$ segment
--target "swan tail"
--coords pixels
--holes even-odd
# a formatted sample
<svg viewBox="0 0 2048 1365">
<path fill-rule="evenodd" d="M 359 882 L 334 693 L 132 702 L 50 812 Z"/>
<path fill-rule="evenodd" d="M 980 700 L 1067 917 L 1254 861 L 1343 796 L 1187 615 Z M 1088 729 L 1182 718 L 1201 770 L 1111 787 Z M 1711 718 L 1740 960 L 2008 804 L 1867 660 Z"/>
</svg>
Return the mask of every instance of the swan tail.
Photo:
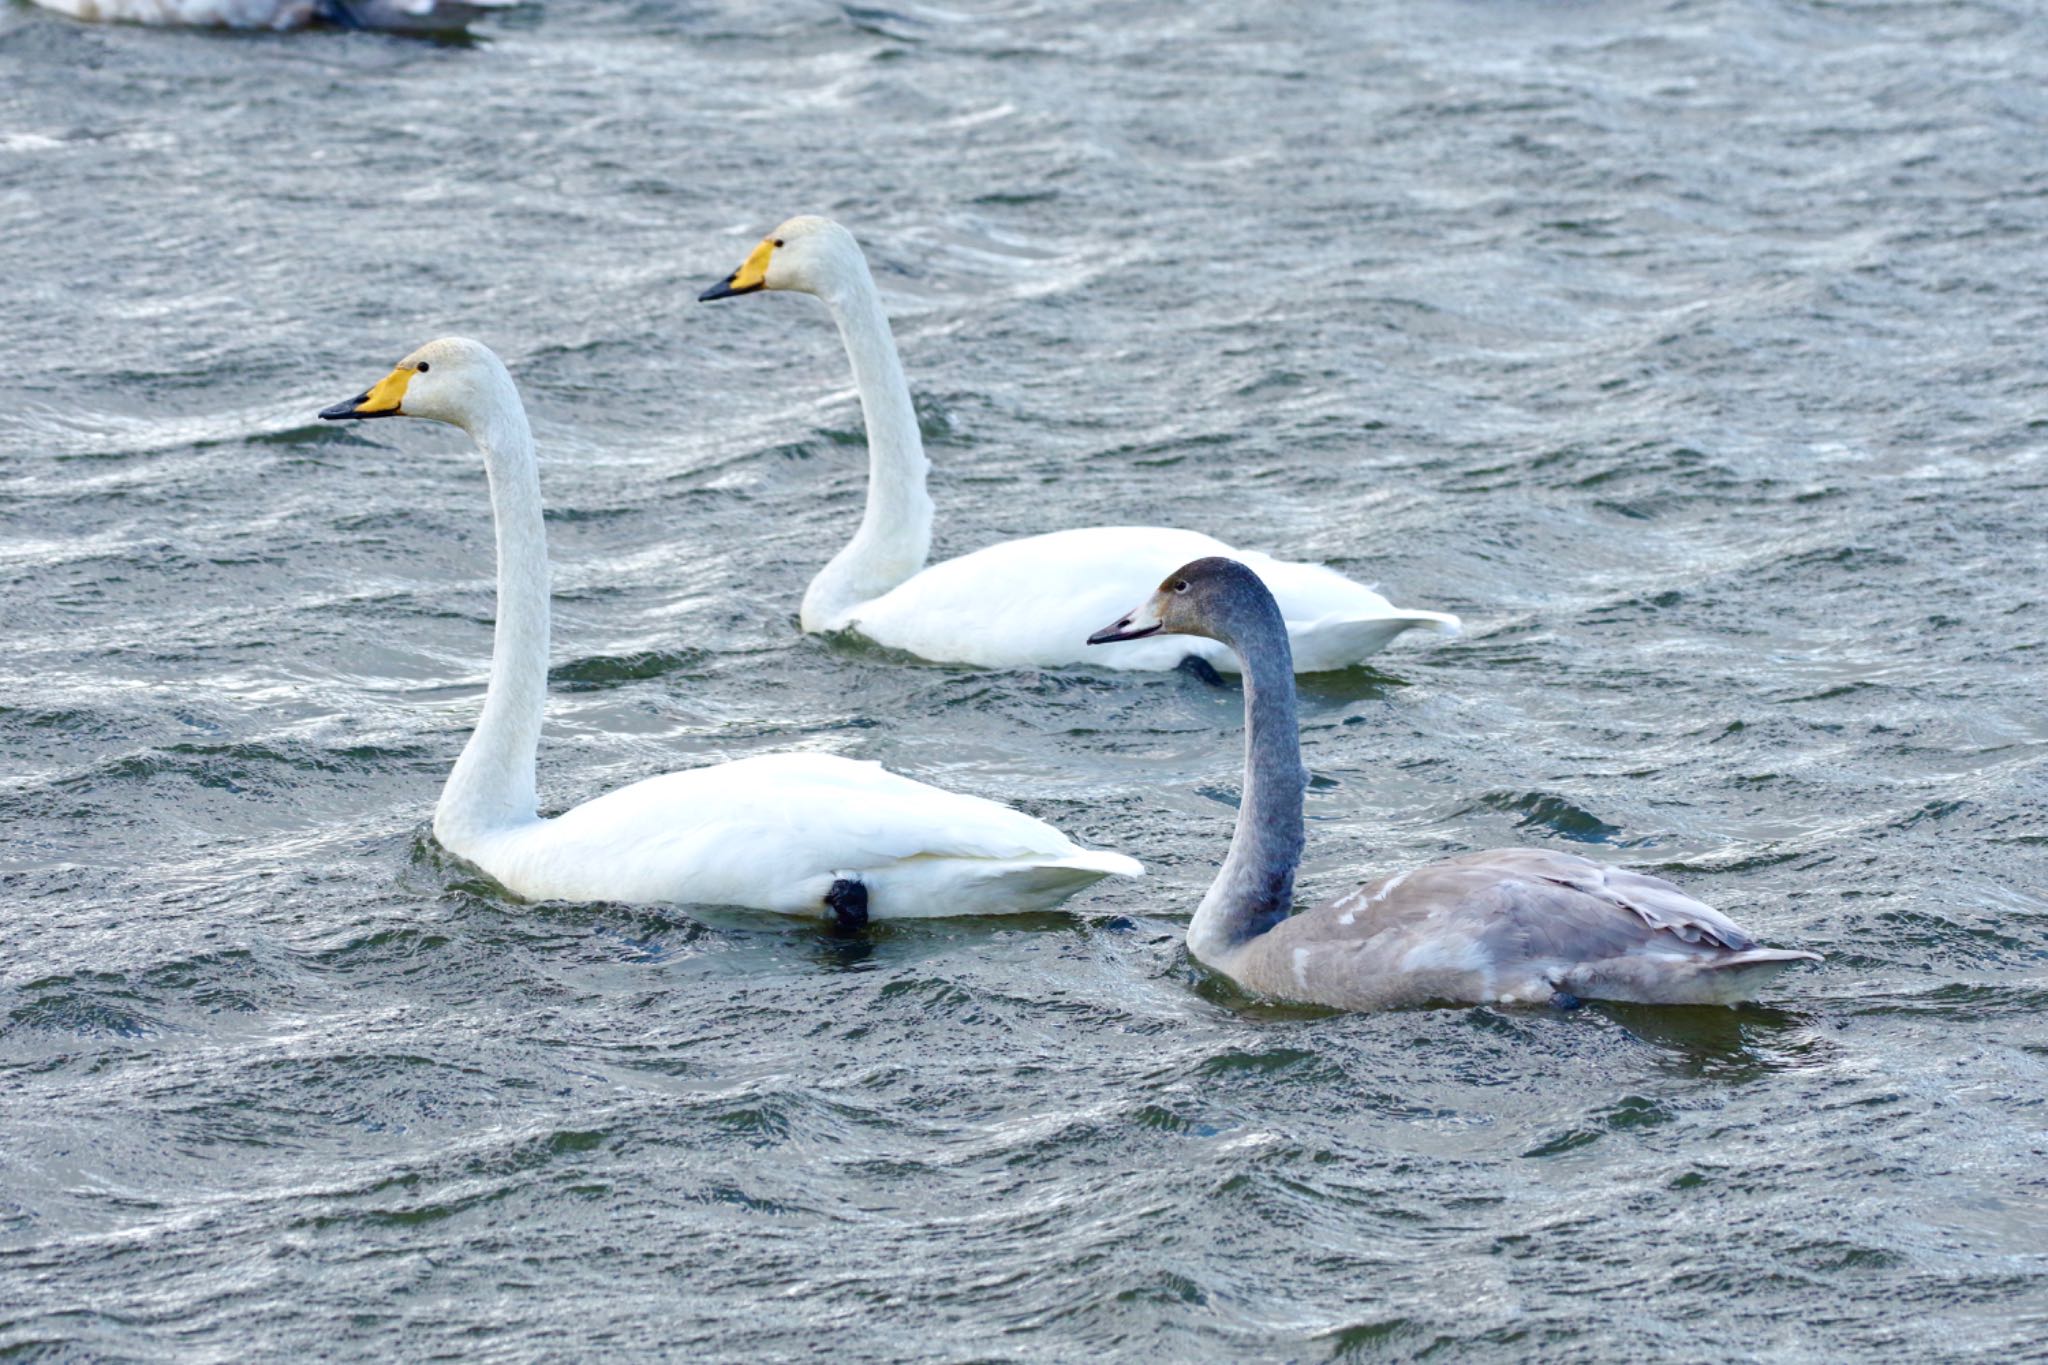
<svg viewBox="0 0 2048 1365">
<path fill-rule="evenodd" d="M 1141 876 L 1144 868 L 1136 860 L 1111 851 L 1074 848 L 1067 854 L 1030 855 L 1000 859 L 916 858 L 864 874 L 870 893 L 870 912 L 874 918 L 921 918 L 1023 913 L 1052 909 L 1077 892 L 1106 876 Z"/>
<path fill-rule="evenodd" d="M 1718 953 L 1675 964 L 1662 960 L 1634 956 L 1584 965 L 1566 974 L 1559 988 L 1580 997 L 1655 1004 L 1731 1005 L 1753 999 L 1774 977 L 1803 962 L 1822 962 L 1822 954 L 1805 950 L 1754 948 L 1741 951 Z"/>
<path fill-rule="evenodd" d="M 1415 626 L 1426 628 L 1433 633 L 1449 637 L 1459 636 L 1462 632 L 1462 621 L 1456 614 L 1451 613 L 1417 610 L 1402 612 L 1404 618 L 1411 620 Z"/>
<path fill-rule="evenodd" d="M 992 866 L 982 879 L 992 893 L 1005 897 L 1044 902 L 1029 908 L 1047 908 L 1079 890 L 1107 876 L 1142 877 L 1143 865 L 1131 857 L 1106 850 L 1077 849 L 1073 854 L 1057 858 L 1026 860 Z"/>
<path fill-rule="evenodd" d="M 1129 856 L 1108 850 L 1081 849 L 1063 860 L 1063 865 L 1073 868 L 1093 870 L 1100 875 L 1111 875 L 1129 877 L 1142 877 L 1145 869 L 1140 861 Z"/>
<path fill-rule="evenodd" d="M 1462 631 L 1459 617 L 1448 613 L 1404 609 L 1367 617 L 1330 616 L 1303 626 L 1290 625 L 1289 631 L 1297 673 L 1328 671 L 1351 667 L 1363 661 L 1409 630 L 1424 630 L 1444 636 L 1456 636 Z"/>
</svg>

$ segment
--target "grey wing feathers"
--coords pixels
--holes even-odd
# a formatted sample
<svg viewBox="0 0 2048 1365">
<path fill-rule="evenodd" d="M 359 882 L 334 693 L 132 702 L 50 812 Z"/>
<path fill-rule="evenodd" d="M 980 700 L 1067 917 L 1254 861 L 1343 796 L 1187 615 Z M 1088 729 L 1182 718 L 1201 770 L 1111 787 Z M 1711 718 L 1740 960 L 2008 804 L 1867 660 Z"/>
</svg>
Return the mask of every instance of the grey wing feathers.
<svg viewBox="0 0 2048 1365">
<path fill-rule="evenodd" d="M 1632 912 L 1648 930 L 1668 933 L 1686 944 L 1738 952 L 1756 947 L 1755 939 L 1725 915 L 1690 897 L 1668 881 L 1656 876 L 1599 864 L 1575 855 L 1535 849 L 1510 849 L 1468 856 L 1470 862 L 1487 864 L 1500 871 L 1563 886 Z"/>
<path fill-rule="evenodd" d="M 1724 1004 L 1752 997 L 1766 980 L 1797 962 L 1821 960 L 1819 953 L 1763 948 L 1735 922 L 1658 877 L 1597 864 L 1573 854 L 1533 849 L 1507 849 L 1462 855 L 1380 879 L 1255 937 L 1239 978 L 1269 993 L 1362 1009 L 1428 1000 L 1540 1002 L 1559 990 L 1582 997 L 1678 1004 Z"/>
<path fill-rule="evenodd" d="M 1617 914 L 1611 901 L 1550 880 L 1503 880 L 1471 906 L 1484 912 L 1488 927 L 1484 935 L 1497 961 L 1562 962 L 1603 959 L 1623 955 L 1640 946 L 1647 934 L 1644 924 L 1631 917 Z"/>
</svg>

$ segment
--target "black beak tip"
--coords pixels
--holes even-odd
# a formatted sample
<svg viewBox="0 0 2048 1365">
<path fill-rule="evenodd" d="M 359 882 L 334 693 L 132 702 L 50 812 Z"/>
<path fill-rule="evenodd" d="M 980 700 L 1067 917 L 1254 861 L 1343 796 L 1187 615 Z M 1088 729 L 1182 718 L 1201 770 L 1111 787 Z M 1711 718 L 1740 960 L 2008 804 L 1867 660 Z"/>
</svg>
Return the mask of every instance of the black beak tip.
<svg viewBox="0 0 2048 1365">
<path fill-rule="evenodd" d="M 731 289 L 731 276 L 700 292 L 698 296 L 700 302 L 716 300 L 734 296 L 738 291 Z"/>
<path fill-rule="evenodd" d="M 1139 639 L 1159 633 L 1163 626 L 1158 623 L 1139 629 L 1131 630 L 1131 618 L 1127 616 L 1089 636 L 1086 644 L 1093 645 Z"/>
<path fill-rule="evenodd" d="M 368 393 L 366 392 L 352 399 L 327 407 L 319 412 L 319 417 L 326 420 L 345 420 L 356 416 L 356 409 L 368 399 Z"/>
<path fill-rule="evenodd" d="M 1113 624 L 1095 632 L 1088 637 L 1086 644 L 1093 645 L 1114 642 L 1122 638 L 1120 633 L 1129 623 L 1129 619 L 1125 618 Z"/>
</svg>

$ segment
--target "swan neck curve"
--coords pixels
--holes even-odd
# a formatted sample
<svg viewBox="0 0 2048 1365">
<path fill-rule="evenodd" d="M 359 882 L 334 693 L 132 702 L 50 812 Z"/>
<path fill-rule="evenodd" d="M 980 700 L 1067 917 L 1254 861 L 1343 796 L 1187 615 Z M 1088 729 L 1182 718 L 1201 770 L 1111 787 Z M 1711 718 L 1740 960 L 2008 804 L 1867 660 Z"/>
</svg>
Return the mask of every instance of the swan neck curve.
<svg viewBox="0 0 2048 1365">
<path fill-rule="evenodd" d="M 1250 940 L 1266 932 L 1291 912 L 1294 880 L 1304 846 L 1304 795 L 1308 774 L 1301 761 L 1295 684 L 1290 644 L 1281 612 L 1262 586 L 1236 593 L 1229 604 L 1231 618 L 1217 635 L 1242 659 L 1246 722 L 1245 777 L 1230 850 L 1188 928 L 1188 945 L 1195 958 L 1213 966 Z"/>
<path fill-rule="evenodd" d="M 828 288 L 818 291 L 840 329 L 863 411 L 869 455 L 869 474 L 865 512 L 856 533 L 809 585 L 802 607 L 802 625 L 807 632 L 843 628 L 859 605 L 880 596 L 919 572 L 930 550 L 933 506 L 925 485 L 928 467 L 912 399 L 882 303 L 864 259 L 856 251 Z"/>
<path fill-rule="evenodd" d="M 550 583 L 538 472 L 529 423 L 509 376 L 500 370 L 479 416 L 466 427 L 484 457 L 495 521 L 498 595 L 491 670 L 480 719 L 447 781 L 436 812 L 435 833 L 444 846 L 461 855 L 483 837 L 537 820 L 536 761 L 545 705 L 549 643 Z"/>
</svg>

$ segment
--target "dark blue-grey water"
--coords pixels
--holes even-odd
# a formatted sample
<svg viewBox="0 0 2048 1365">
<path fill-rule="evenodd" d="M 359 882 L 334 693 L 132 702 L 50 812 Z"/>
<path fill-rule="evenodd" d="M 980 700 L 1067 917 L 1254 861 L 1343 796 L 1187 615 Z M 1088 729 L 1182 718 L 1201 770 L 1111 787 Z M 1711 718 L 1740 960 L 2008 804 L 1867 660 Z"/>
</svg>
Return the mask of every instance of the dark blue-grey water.
<svg viewBox="0 0 2048 1365">
<path fill-rule="evenodd" d="M 80 26 L 15 1 L 0 16 L 0 1359 L 673 1355 L 757 1359 L 1890 1359 L 2039 1356 L 2048 1333 L 2048 380 L 2048 19 L 2032 4 L 1677 0 L 1665 3 L 779 5 L 556 0 L 452 47 L 349 34 L 244 37 Z M 1312 819 L 1305 899 L 1449 850 L 1543 841 L 1671 874 L 1776 942 L 1830 955 L 1743 1010 L 1431 1011 L 1356 1017 L 1258 1007 L 1192 970 L 1178 935 L 1227 839 L 1239 761 L 1238 694 L 1185 677 L 919 667 L 796 633 L 800 591 L 857 517 L 865 458 L 838 338 L 811 299 L 691 300 L 784 215 L 842 218 L 874 258 L 929 430 L 942 554 L 1069 524 L 1164 521 L 1334 565 L 1469 626 L 1304 687 Z M 1045 918 L 887 926 L 855 940 L 745 912 L 517 904 L 435 853 L 426 820 L 477 706 L 490 643 L 490 532 L 481 467 L 459 435 L 408 423 L 340 430 L 312 420 L 422 340 L 456 330 L 502 351 L 534 410 L 557 573 L 556 680 L 541 785 L 551 807 L 669 768 L 803 744 L 1011 801 L 1152 868 Z"/>
</svg>

